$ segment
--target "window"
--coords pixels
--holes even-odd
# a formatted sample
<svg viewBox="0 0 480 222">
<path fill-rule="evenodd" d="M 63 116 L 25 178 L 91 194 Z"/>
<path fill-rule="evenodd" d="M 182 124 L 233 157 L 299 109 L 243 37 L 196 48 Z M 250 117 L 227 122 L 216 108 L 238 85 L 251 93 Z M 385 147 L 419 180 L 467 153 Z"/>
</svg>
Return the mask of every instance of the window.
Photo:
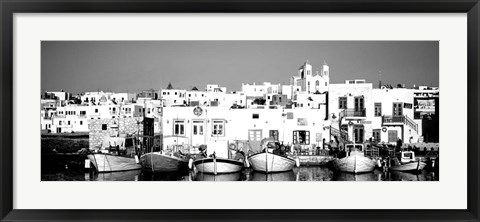
<svg viewBox="0 0 480 222">
<path fill-rule="evenodd" d="M 252 119 L 259 119 L 259 114 L 252 114 Z"/>
<path fill-rule="evenodd" d="M 346 109 L 347 107 L 347 97 L 339 97 L 339 109 Z"/>
<path fill-rule="evenodd" d="M 195 124 L 195 121 L 194 124 L 196 125 L 193 125 L 193 135 L 203 135 L 203 125 L 201 125 Z M 201 123 L 203 124 L 203 122 Z"/>
<path fill-rule="evenodd" d="M 225 121 L 223 120 L 213 120 L 213 133 L 212 131 L 213 136 L 224 136 L 225 134 Z"/>
<path fill-rule="evenodd" d="M 388 142 L 396 142 L 398 138 L 397 133 L 399 133 L 395 130 L 389 130 L 388 133 Z"/>
<path fill-rule="evenodd" d="M 402 103 L 398 103 L 394 102 L 393 105 L 393 113 L 392 111 L 393 116 L 402 116 L 403 114 L 403 105 Z"/>
<path fill-rule="evenodd" d="M 174 135 L 185 135 L 185 121 L 183 120 L 174 120 Z"/>
<path fill-rule="evenodd" d="M 374 109 L 375 115 L 373 116 L 379 117 L 377 116 L 382 116 L 382 112 L 381 105 L 383 104 L 379 103 L 374 103 Z"/>
<path fill-rule="evenodd" d="M 249 129 L 248 134 L 249 141 L 261 141 L 262 139 L 262 130 L 250 130 Z"/>
<path fill-rule="evenodd" d="M 60 120 L 58 125 L 62 125 L 62 120 L 61 122 Z"/>
<path fill-rule="evenodd" d="M 314 85 L 319 86 L 319 80 L 316 80 L 316 84 Z"/>
<path fill-rule="evenodd" d="M 70 121 L 68 121 L 67 125 L 70 125 Z"/>
<path fill-rule="evenodd" d="M 274 139 L 277 140 L 279 139 L 279 131 L 277 130 L 270 130 L 269 133 L 269 137 Z"/>
<path fill-rule="evenodd" d="M 102 130 L 107 130 L 107 124 L 102 124 Z"/>
<path fill-rule="evenodd" d="M 83 121 L 80 121 L 80 125 L 83 125 Z"/>
<path fill-rule="evenodd" d="M 98 113 L 98 109 L 95 109 L 95 113 Z"/>
<path fill-rule="evenodd" d="M 82 116 L 86 115 L 86 111 L 80 111 L 80 115 L 82 115 Z"/>
<path fill-rule="evenodd" d="M 293 131 L 293 144 L 308 145 L 310 144 L 310 132 L 308 131 Z"/>
<path fill-rule="evenodd" d="M 379 129 L 374 129 L 373 132 L 373 141 L 379 143 L 377 142 L 381 142 L 381 135 L 380 137 L 381 130 Z"/>
</svg>

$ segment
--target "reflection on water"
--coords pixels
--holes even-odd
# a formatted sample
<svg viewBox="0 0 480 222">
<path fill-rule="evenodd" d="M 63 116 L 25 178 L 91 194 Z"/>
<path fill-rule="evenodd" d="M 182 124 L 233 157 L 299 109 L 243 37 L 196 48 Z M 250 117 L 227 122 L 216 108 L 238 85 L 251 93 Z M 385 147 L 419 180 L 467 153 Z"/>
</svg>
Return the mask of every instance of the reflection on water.
<svg viewBox="0 0 480 222">
<path fill-rule="evenodd" d="M 438 172 L 434 172 L 424 171 L 418 174 L 407 173 L 403 172 L 384 172 L 379 170 L 369 173 L 360 174 L 338 173 L 327 167 L 300 167 L 293 170 L 294 171 L 267 174 L 259 172 L 255 172 L 250 169 L 246 169 L 242 172 L 237 173 L 213 175 L 211 174 L 198 173 L 193 171 L 168 173 L 145 173 L 140 170 L 120 172 L 104 173 L 98 173 L 92 170 L 89 171 L 61 169 L 57 171 L 42 172 L 42 181 L 77 181 L 81 180 L 90 181 L 439 181 Z"/>
<path fill-rule="evenodd" d="M 197 181 L 242 181 L 242 179 L 243 173 L 239 172 L 237 173 L 220 174 L 216 175 L 204 173 L 196 173 L 194 176 L 194 180 Z"/>
<path fill-rule="evenodd" d="M 259 172 L 251 172 L 250 174 L 249 181 L 295 181 L 297 177 L 296 178 L 296 174 L 292 171 L 290 171 L 286 172 L 272 173 L 267 174 Z"/>
</svg>

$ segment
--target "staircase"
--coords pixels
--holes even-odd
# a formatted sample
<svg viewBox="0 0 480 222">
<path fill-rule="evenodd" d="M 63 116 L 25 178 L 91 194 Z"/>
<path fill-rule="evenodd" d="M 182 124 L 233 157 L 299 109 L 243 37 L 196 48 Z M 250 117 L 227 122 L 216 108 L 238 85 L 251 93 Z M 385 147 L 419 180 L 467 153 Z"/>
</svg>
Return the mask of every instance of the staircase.
<svg viewBox="0 0 480 222">
<path fill-rule="evenodd" d="M 418 132 L 418 124 L 416 123 L 411 119 L 407 116 L 405 116 L 405 124 L 409 126 L 410 127 L 416 131 L 414 132 Z"/>
<path fill-rule="evenodd" d="M 330 135 L 333 136 L 337 136 L 338 140 L 343 143 L 345 144 L 348 140 L 348 133 L 342 130 L 337 129 L 332 126 L 329 126 L 330 130 Z"/>
</svg>

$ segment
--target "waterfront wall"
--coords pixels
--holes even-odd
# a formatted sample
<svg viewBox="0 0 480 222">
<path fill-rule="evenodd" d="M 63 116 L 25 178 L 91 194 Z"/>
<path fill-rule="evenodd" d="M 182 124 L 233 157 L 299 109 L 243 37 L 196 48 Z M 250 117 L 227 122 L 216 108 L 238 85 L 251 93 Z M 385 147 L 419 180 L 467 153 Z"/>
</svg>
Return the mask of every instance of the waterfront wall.
<svg viewBox="0 0 480 222">
<path fill-rule="evenodd" d="M 105 137 L 114 136 L 125 134 L 143 133 L 143 126 L 142 121 L 143 117 L 133 117 L 131 118 L 112 118 L 94 119 L 90 120 L 89 127 L 89 149 L 96 149 L 100 148 Z"/>
</svg>

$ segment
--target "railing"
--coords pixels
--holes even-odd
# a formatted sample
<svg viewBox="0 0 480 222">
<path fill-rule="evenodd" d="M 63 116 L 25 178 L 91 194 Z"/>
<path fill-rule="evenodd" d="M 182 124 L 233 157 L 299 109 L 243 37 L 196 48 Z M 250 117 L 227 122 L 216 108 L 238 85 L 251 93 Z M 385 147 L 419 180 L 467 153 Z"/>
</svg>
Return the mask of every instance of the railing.
<svg viewBox="0 0 480 222">
<path fill-rule="evenodd" d="M 338 138 L 340 142 L 344 142 L 348 141 L 348 133 L 342 130 L 337 129 L 331 126 L 330 127 L 330 134 L 336 136 L 338 137 L 336 138 Z"/>
<path fill-rule="evenodd" d="M 405 121 L 405 119 L 403 115 L 394 116 L 384 115 L 382 118 L 382 123 L 402 123 L 402 125 Z"/>
<path fill-rule="evenodd" d="M 366 117 L 366 110 L 365 108 L 363 109 L 346 109 L 342 111 L 342 116 L 345 117 Z"/>
<path fill-rule="evenodd" d="M 407 116 L 405 116 L 405 123 L 417 132 L 419 131 L 417 131 L 418 129 L 418 124 L 414 122 L 414 121 Z"/>
<path fill-rule="evenodd" d="M 401 115 L 395 116 L 391 116 L 386 115 L 382 116 L 382 123 L 385 124 L 385 123 L 390 124 L 398 123 L 399 124 L 406 124 L 417 132 L 418 130 L 418 124 L 416 123 L 411 119 L 407 116 Z"/>
</svg>

